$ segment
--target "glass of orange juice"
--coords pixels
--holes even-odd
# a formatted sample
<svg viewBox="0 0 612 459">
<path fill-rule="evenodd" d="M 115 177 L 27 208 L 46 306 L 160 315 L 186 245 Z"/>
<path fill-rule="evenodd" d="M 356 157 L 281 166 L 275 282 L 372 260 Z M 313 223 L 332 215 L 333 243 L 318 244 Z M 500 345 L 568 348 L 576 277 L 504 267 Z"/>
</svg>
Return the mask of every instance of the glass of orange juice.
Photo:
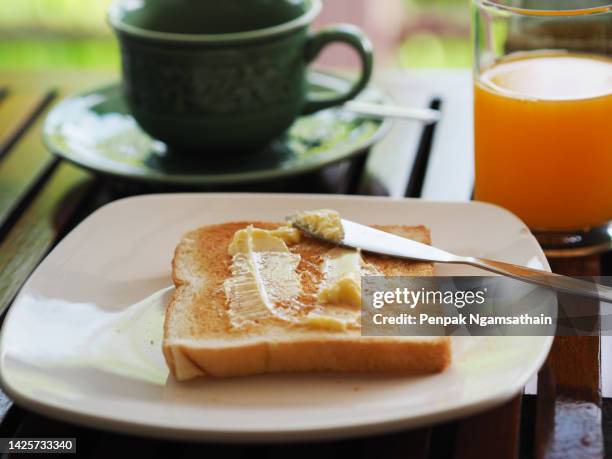
<svg viewBox="0 0 612 459">
<path fill-rule="evenodd" d="M 517 214 L 532 230 L 549 256 L 579 256 L 610 249 L 612 245 L 612 66 L 612 4 L 595 0 L 474 0 L 473 30 L 475 49 L 474 104 L 475 116 L 475 199 L 497 204 Z"/>
</svg>

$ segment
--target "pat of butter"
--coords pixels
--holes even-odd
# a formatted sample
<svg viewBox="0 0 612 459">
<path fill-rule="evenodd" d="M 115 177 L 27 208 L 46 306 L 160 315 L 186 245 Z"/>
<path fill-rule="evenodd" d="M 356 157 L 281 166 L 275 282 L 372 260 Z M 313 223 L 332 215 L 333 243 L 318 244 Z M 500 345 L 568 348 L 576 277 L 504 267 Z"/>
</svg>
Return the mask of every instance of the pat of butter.
<svg viewBox="0 0 612 459">
<path fill-rule="evenodd" d="M 321 302 L 325 304 L 348 304 L 352 306 L 361 306 L 361 290 L 360 281 L 351 276 L 346 276 L 336 281 L 332 284 L 322 289 L 319 293 L 318 297 Z"/>
<path fill-rule="evenodd" d="M 334 248 L 327 253 L 325 258 L 323 267 L 324 277 L 324 282 L 318 294 L 319 301 L 325 304 L 346 304 L 357 307 L 361 307 L 361 276 L 362 258 L 358 251 L 341 248 Z"/>
<path fill-rule="evenodd" d="M 284 240 L 293 241 L 300 237 L 295 235 L 292 228 L 277 230 L 264 230 L 251 226 L 236 232 L 227 252 L 232 255 L 231 276 L 223 283 L 229 306 L 229 315 L 232 325 L 238 328 L 244 325 L 256 323 L 260 320 L 272 317 L 295 323 L 295 318 L 288 316 L 286 312 L 277 307 L 278 302 L 295 300 L 301 292 L 300 278 L 297 272 L 300 256 L 290 252 Z"/>
<path fill-rule="evenodd" d="M 285 243 L 290 245 L 299 243 L 301 240 L 301 234 L 298 229 L 294 228 L 290 226 L 283 226 L 273 230 L 267 231 L 273 236 L 282 239 Z"/>
<path fill-rule="evenodd" d="M 342 224 L 340 215 L 337 211 L 325 209 L 303 212 L 299 212 L 290 218 L 290 222 L 305 229 L 314 235 L 335 242 L 341 242 L 344 238 L 344 230 Z"/>
<path fill-rule="evenodd" d="M 288 252 L 287 244 L 294 244 L 300 242 L 300 234 L 298 230 L 288 226 L 280 227 L 274 230 L 266 230 L 250 226 L 247 228 L 236 232 L 228 248 L 228 253 L 233 256 L 239 253 L 248 253 L 249 251 L 258 252 Z"/>
<path fill-rule="evenodd" d="M 312 313 L 307 316 L 306 321 L 307 324 L 315 328 L 320 328 L 335 331 L 343 331 L 347 329 L 348 325 L 347 321 L 342 319 L 323 315 Z"/>
</svg>

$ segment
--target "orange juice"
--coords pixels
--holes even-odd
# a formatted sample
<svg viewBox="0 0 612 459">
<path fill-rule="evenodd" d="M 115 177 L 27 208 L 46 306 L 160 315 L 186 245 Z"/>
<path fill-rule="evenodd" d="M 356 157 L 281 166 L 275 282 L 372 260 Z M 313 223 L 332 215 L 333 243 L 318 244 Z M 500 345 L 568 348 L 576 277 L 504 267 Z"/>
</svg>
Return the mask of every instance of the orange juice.
<svg viewBox="0 0 612 459">
<path fill-rule="evenodd" d="M 482 73 L 475 85 L 475 152 L 476 174 L 475 198 L 500 205 L 514 212 L 533 229 L 575 229 L 602 224 L 612 219 L 612 60 L 586 55 L 557 52 L 528 52 L 508 57 Z"/>
</svg>

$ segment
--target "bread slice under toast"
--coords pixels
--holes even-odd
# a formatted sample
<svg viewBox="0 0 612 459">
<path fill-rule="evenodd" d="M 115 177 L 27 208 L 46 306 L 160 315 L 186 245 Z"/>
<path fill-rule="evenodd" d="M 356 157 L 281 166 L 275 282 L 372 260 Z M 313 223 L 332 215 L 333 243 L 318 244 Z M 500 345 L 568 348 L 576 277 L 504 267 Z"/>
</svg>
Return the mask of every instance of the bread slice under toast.
<svg viewBox="0 0 612 459">
<path fill-rule="evenodd" d="M 338 331 L 271 323 L 245 331 L 232 327 L 228 314 L 228 306 L 223 284 L 230 275 L 231 258 L 227 251 L 235 232 L 250 225 L 265 229 L 273 229 L 281 225 L 267 222 L 236 222 L 203 227 L 186 234 L 177 246 L 173 262 L 173 278 L 176 289 L 167 311 L 164 327 L 163 353 L 172 373 L 179 381 L 199 376 L 223 377 L 275 372 L 336 371 L 429 373 L 441 371 L 449 365 L 451 357 L 449 337 L 362 337 L 357 329 Z M 419 276 L 433 275 L 432 263 L 412 262 L 364 254 L 364 260 L 386 275 Z M 297 271 L 312 269 L 320 264 L 321 258 L 332 246 L 326 243 L 305 237 L 298 244 L 291 246 L 291 252 L 299 253 L 302 259 Z M 429 232 L 426 227 L 379 226 L 382 230 L 430 244 Z M 317 272 L 309 276 L 302 276 L 304 289 L 317 289 Z"/>
</svg>

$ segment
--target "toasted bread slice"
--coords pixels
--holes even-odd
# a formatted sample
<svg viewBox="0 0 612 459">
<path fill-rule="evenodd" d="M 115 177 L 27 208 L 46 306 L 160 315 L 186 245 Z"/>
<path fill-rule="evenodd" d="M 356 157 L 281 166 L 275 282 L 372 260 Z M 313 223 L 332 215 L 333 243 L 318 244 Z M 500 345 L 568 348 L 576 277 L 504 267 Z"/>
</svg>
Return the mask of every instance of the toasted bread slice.
<svg viewBox="0 0 612 459">
<path fill-rule="evenodd" d="M 265 229 L 276 229 L 280 224 L 261 222 L 236 222 L 203 227 L 185 235 L 177 247 L 173 261 L 173 277 L 176 289 L 167 311 L 164 328 L 163 353 L 172 373 L 179 381 L 199 376 L 223 377 L 276 372 L 337 371 L 429 373 L 441 371 L 449 365 L 451 356 L 449 337 L 362 337 L 359 330 L 332 330 L 295 326 L 286 323 L 271 321 L 245 331 L 232 326 L 228 313 L 228 304 L 223 285 L 229 276 L 232 259 L 228 254 L 228 247 L 236 231 L 251 225 Z M 322 274 L 318 270 L 322 257 L 332 246 L 323 242 L 305 237 L 299 243 L 291 246 L 291 251 L 301 256 L 298 272 L 310 271 L 302 277 L 304 290 L 316 290 Z M 432 263 L 413 262 L 364 254 L 364 260 L 386 275 L 419 276 L 433 275 Z M 421 242 L 430 243 L 429 231 L 423 227 L 385 226 L 378 228 Z"/>
</svg>

